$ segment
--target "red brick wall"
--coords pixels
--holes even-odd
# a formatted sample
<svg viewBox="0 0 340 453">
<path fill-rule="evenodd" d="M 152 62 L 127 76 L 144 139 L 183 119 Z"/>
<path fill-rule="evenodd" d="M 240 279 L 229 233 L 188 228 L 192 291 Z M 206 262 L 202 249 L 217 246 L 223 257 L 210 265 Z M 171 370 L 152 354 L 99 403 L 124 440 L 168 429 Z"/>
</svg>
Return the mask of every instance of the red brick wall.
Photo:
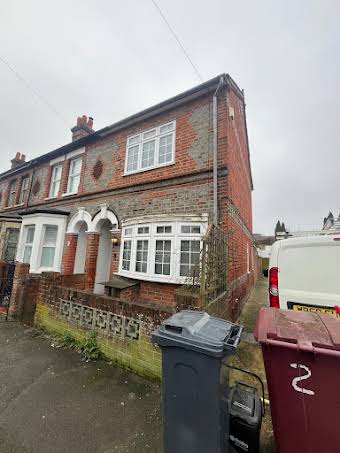
<svg viewBox="0 0 340 453">
<path fill-rule="evenodd" d="M 238 209 L 243 221 L 251 232 L 252 230 L 252 201 L 251 194 L 252 188 L 251 181 L 250 166 L 246 136 L 245 121 L 243 102 L 238 98 L 234 92 L 229 91 L 228 96 L 228 105 L 234 109 L 235 115 L 233 120 L 228 116 L 228 150 L 227 154 L 228 176 L 228 198 Z"/>
<path fill-rule="evenodd" d="M 64 251 L 62 261 L 62 272 L 67 275 L 69 274 L 73 274 L 78 239 L 78 235 L 70 233 L 65 235 L 65 240 Z"/>
<path fill-rule="evenodd" d="M 208 135 L 211 131 L 211 95 L 209 94 L 178 108 L 118 132 L 114 133 L 87 146 L 86 151 L 83 157 L 84 160 L 80 185 L 78 193 L 83 194 L 129 186 L 133 184 L 151 181 L 155 181 L 209 168 L 212 161 L 209 154 Z M 176 163 L 172 165 L 127 176 L 124 176 L 124 172 L 127 137 L 134 134 L 165 123 L 176 119 Z M 45 200 L 48 196 L 52 169 L 48 161 L 38 166 L 33 183 L 39 180 L 40 190 L 36 196 L 31 195 L 30 206 L 46 204 Z M 58 206 L 68 201 L 60 197 L 67 191 L 67 185 L 69 170 L 70 160 L 63 162 L 62 178 L 60 188 Z M 93 167 L 97 158 L 101 160 L 107 172 L 103 177 L 96 180 L 93 176 Z M 195 156 L 195 148 L 201 147 L 205 152 Z M 1 182 L 1 186 L 7 188 L 11 177 Z M 48 205 L 54 205 L 53 200 Z M 96 159 L 92 160 L 95 154 Z"/>
<path fill-rule="evenodd" d="M 174 295 L 175 290 L 178 288 L 178 285 L 150 282 L 145 281 L 141 283 L 140 292 L 139 296 L 142 301 L 155 301 L 163 305 L 174 306 L 175 302 Z"/>
<path fill-rule="evenodd" d="M 167 187 L 162 183 L 168 178 L 195 174 L 212 169 L 212 92 L 185 105 L 117 133 L 111 134 L 88 145 L 83 156 L 84 162 L 78 196 L 60 198 L 66 190 L 70 162 L 65 160 L 59 200 L 45 202 L 48 191 L 51 168 L 47 161 L 37 169 L 33 183 L 40 181 L 40 192 L 35 196 L 31 194 L 31 206 L 44 206 L 71 209 L 72 213 L 80 206 L 84 206 L 93 216 L 98 210 L 99 204 L 108 203 L 120 222 L 126 218 L 147 214 L 174 214 L 191 212 L 212 214 L 212 179 L 210 174 L 204 179 L 183 183 L 177 180 L 171 187 Z M 239 281 L 243 291 L 248 288 L 251 277 L 247 277 L 246 243 L 252 251 L 252 225 L 251 180 L 243 103 L 233 90 L 221 90 L 218 101 L 218 152 L 220 169 L 227 169 L 227 176 L 219 177 L 219 205 L 221 226 L 229 233 L 230 261 L 229 282 Z M 133 134 L 176 119 L 176 161 L 174 165 L 125 176 L 124 171 L 127 137 Z M 139 298 L 146 301 L 155 301 L 168 305 L 173 304 L 176 285 L 171 285 L 145 282 L 140 285 Z M 96 267 L 98 238 L 89 240 L 86 274 L 86 288 L 93 289 Z M 66 248 L 63 263 L 63 270 L 67 273 L 73 271 L 75 244 L 72 239 Z M 122 193 L 118 190 L 147 182 L 158 182 L 159 187 L 145 189 L 138 187 L 131 193 Z M 99 159 L 103 165 L 103 175 L 96 180 L 93 175 L 93 167 Z M 115 273 L 118 269 L 118 255 L 114 253 L 112 267 Z M 0 191 L 7 187 L 10 180 L 0 182 Z M 234 109 L 234 120 L 229 117 L 229 106 Z M 109 195 L 107 190 L 116 190 Z M 133 297 L 132 293 L 125 297 Z"/>
<path fill-rule="evenodd" d="M 95 233 L 88 233 L 87 238 L 87 245 L 85 265 L 85 289 L 92 289 L 94 288 L 96 272 L 97 260 L 98 251 L 99 243 L 99 234 Z"/>
</svg>

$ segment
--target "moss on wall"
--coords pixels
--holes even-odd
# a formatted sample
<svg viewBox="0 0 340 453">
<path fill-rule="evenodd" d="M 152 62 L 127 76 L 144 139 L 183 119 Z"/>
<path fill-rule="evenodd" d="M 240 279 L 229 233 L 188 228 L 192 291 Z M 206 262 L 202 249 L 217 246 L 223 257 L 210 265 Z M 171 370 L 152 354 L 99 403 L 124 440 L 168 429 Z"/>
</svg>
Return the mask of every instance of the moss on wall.
<svg viewBox="0 0 340 453">
<path fill-rule="evenodd" d="M 159 349 L 151 343 L 150 337 L 145 331 L 142 323 L 141 332 L 138 340 L 123 339 L 111 337 L 103 335 L 98 332 L 97 340 L 99 348 L 105 358 L 114 362 L 119 366 L 131 371 L 146 378 L 156 380 L 160 380 L 161 372 L 161 353 Z M 36 309 L 34 324 L 38 327 L 41 328 L 49 333 L 63 335 L 70 335 L 76 340 L 80 342 L 88 335 L 89 331 L 74 324 L 69 323 L 59 317 L 50 305 L 38 303 Z"/>
</svg>

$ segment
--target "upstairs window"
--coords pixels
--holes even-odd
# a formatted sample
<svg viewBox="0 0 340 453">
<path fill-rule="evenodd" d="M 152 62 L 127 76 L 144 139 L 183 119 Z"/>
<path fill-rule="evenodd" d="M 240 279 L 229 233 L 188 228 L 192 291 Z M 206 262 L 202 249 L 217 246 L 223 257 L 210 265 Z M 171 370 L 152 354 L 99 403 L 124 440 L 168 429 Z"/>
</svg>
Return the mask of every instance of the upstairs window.
<svg viewBox="0 0 340 453">
<path fill-rule="evenodd" d="M 163 166 L 174 162 L 175 150 L 175 132 L 176 124 L 175 121 L 169 123 L 133 136 L 129 137 L 127 141 L 127 145 L 125 169 L 125 174 L 133 173 Z"/>
<path fill-rule="evenodd" d="M 14 206 L 16 203 L 17 182 L 16 180 L 15 180 L 10 183 L 9 190 L 8 202 L 7 206 L 10 207 Z"/>
<path fill-rule="evenodd" d="M 28 191 L 29 180 L 30 179 L 26 176 L 22 178 L 21 187 L 21 189 L 18 202 L 19 204 L 23 204 L 24 203 L 26 199 L 26 195 Z"/>
<path fill-rule="evenodd" d="M 45 225 L 44 230 L 44 236 L 41 255 L 41 267 L 46 268 L 53 268 L 55 253 L 57 242 L 58 226 L 54 225 Z"/>
<path fill-rule="evenodd" d="M 70 194 L 74 194 L 78 192 L 80 181 L 82 166 L 82 157 L 79 157 L 72 160 L 71 160 L 69 173 L 68 184 L 67 193 Z"/>
<path fill-rule="evenodd" d="M 56 198 L 58 195 L 60 187 L 62 172 L 62 165 L 57 165 L 53 167 L 52 172 L 51 180 L 49 197 L 52 198 Z"/>
</svg>

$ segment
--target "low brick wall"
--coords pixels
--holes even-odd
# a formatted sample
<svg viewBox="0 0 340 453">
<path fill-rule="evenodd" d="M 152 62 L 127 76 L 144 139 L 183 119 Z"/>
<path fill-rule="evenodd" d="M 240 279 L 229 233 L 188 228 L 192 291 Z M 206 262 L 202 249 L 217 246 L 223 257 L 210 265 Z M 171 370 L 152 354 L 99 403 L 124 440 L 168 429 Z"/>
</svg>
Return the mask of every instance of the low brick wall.
<svg viewBox="0 0 340 453">
<path fill-rule="evenodd" d="M 84 290 L 61 286 L 60 283 L 66 283 L 67 279 L 51 274 L 44 274 L 41 279 L 39 294 L 37 300 L 34 324 L 52 334 L 69 335 L 81 342 L 92 331 L 97 332 L 97 342 L 103 356 L 120 366 L 146 378 L 159 380 L 161 375 L 161 354 L 159 348 L 151 343 L 150 334 L 162 321 L 171 315 L 172 311 L 156 306 L 133 302 L 128 302 L 105 296 L 98 296 Z"/>
<path fill-rule="evenodd" d="M 161 371 L 161 351 L 150 342 L 150 334 L 170 313 L 157 310 L 152 308 L 134 305 L 104 297 L 94 296 L 85 292 L 54 286 L 47 299 L 39 301 L 36 308 L 35 325 L 51 333 L 56 333 L 60 335 L 70 335 L 78 341 L 82 341 L 91 330 L 96 332 L 99 347 L 103 355 L 117 364 L 142 376 L 153 379 L 160 379 Z"/>
<path fill-rule="evenodd" d="M 98 345 L 104 357 L 114 362 L 118 365 L 144 377 L 159 380 L 161 375 L 161 353 L 158 347 L 152 344 L 150 338 L 151 332 L 173 313 L 172 308 L 146 302 L 126 301 L 112 297 L 95 295 L 84 289 L 86 283 L 83 275 L 61 275 L 57 273 L 29 274 L 29 265 L 19 264 L 15 272 L 13 288 L 11 299 L 11 316 L 28 324 L 37 326 L 52 334 L 69 335 L 80 342 L 86 338 L 92 330 L 96 332 Z"/>
</svg>

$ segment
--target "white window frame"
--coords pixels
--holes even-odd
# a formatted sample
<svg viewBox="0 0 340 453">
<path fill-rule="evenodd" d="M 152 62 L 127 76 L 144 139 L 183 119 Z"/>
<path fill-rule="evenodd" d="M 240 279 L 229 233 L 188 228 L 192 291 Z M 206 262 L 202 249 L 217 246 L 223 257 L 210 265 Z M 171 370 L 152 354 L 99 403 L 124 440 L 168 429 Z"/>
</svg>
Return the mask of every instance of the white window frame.
<svg viewBox="0 0 340 453">
<path fill-rule="evenodd" d="M 78 193 L 81 180 L 82 169 L 83 165 L 83 158 L 82 156 L 78 156 L 70 160 L 70 164 L 69 171 L 67 187 L 67 193 L 63 194 L 66 196 L 67 195 L 77 194 Z M 74 174 L 71 172 L 72 168 L 72 166 L 76 161 L 80 161 L 81 162 L 79 174 Z M 72 179 L 79 176 L 79 182 L 76 190 L 72 191 L 70 191 L 71 183 Z"/>
<path fill-rule="evenodd" d="M 44 224 L 42 230 L 42 238 L 40 250 L 39 259 L 40 268 L 49 270 L 54 269 L 55 265 L 58 234 L 58 229 L 59 229 L 58 225 Z M 50 248 L 54 248 L 54 251 L 53 262 L 51 266 L 43 266 L 42 264 L 42 260 L 44 248 Z M 55 227 L 57 230 L 56 240 L 56 244 L 52 247 L 51 246 L 46 244 L 45 242 L 46 238 L 46 229 L 49 227 Z"/>
<path fill-rule="evenodd" d="M 33 246 L 36 232 L 35 231 L 35 225 L 26 225 L 23 231 L 24 237 L 23 250 L 22 261 L 26 263 L 24 260 L 25 252 L 27 247 L 31 247 L 30 261 L 26 264 L 30 264 L 32 258 Z M 27 243 L 29 231 L 31 229 L 33 229 L 33 238 L 32 242 Z"/>
<path fill-rule="evenodd" d="M 175 162 L 176 127 L 176 121 L 174 120 L 160 125 L 154 128 L 148 129 L 137 134 L 128 137 L 127 141 L 125 159 L 124 175 L 129 175 L 154 169 L 174 164 Z M 172 136 L 171 160 L 163 163 L 159 163 L 160 141 L 162 137 L 171 136 Z M 155 141 L 155 145 L 154 164 L 146 167 L 142 167 L 142 163 L 143 145 L 151 141 Z M 136 146 L 138 148 L 137 169 L 128 171 L 128 157 L 129 149 Z M 167 132 L 161 133 L 161 128 L 166 126 L 172 126 L 172 130 Z M 144 138 L 146 135 L 152 133 L 154 132 L 153 136 Z"/>
<path fill-rule="evenodd" d="M 134 223 L 133 219 L 124 224 L 122 230 L 122 236 L 119 266 L 119 275 L 131 278 L 159 282 L 164 282 L 182 284 L 188 282 L 189 276 L 180 276 L 181 241 L 185 240 L 190 241 L 195 240 L 200 241 L 200 251 L 202 247 L 202 239 L 206 232 L 207 228 L 207 222 L 204 217 L 195 218 L 192 220 L 187 220 L 175 219 L 166 221 L 164 218 L 143 223 L 142 221 Z M 156 240 L 171 241 L 170 275 L 156 274 L 155 270 L 156 244 Z M 147 271 L 144 273 L 135 271 L 136 267 L 137 240 L 148 240 L 148 260 Z M 125 241 L 131 241 L 131 249 L 130 270 L 124 270 L 122 265 L 124 245 Z M 200 225 L 200 234 L 183 234 L 180 228 L 184 225 Z M 164 233 L 166 232 L 157 233 L 157 226 L 171 226 L 171 233 Z M 138 227 L 149 227 L 149 234 L 138 234 Z"/>
<path fill-rule="evenodd" d="M 49 198 L 57 198 L 60 190 L 61 181 L 62 177 L 63 165 L 61 164 L 57 164 L 53 166 L 52 171 L 51 179 L 50 184 Z M 61 170 L 59 179 L 56 179 L 56 175 L 59 168 Z M 54 184 L 57 184 L 57 189 L 54 194 L 53 188 Z"/>
<path fill-rule="evenodd" d="M 26 242 L 26 227 L 31 226 L 35 226 L 35 231 L 32 251 L 30 263 L 30 273 L 39 273 L 49 271 L 60 272 L 61 268 L 62 256 L 64 245 L 65 234 L 66 228 L 67 216 L 59 214 L 35 213 L 36 214 L 24 215 L 23 217 L 20 236 L 18 246 L 16 260 L 23 263 L 25 240 Z M 57 226 L 58 228 L 56 246 L 53 265 L 52 267 L 47 267 L 41 266 L 42 249 L 44 240 L 44 229 L 46 225 Z"/>
</svg>

